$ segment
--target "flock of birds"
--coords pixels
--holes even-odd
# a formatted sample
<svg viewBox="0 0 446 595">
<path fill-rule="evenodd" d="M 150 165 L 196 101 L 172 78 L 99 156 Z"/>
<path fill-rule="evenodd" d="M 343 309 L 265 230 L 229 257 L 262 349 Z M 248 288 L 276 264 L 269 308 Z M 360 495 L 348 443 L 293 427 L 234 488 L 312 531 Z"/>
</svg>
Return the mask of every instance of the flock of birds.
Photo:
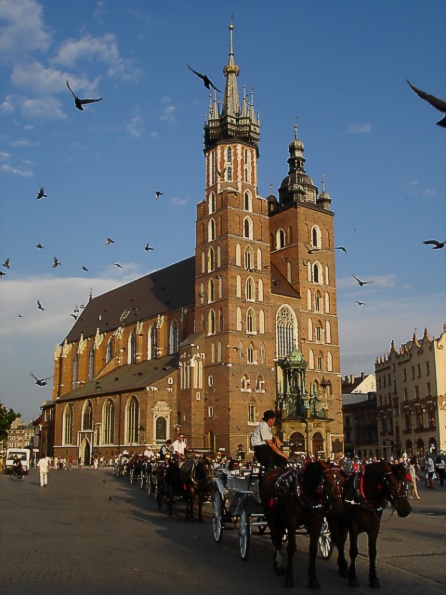
<svg viewBox="0 0 446 595">
<path fill-rule="evenodd" d="M 422 99 L 438 110 L 446 114 L 446 102 L 436 97 L 417 88 L 409 80 L 407 82 L 411 89 Z M 73 97 L 76 109 L 84 112 L 84 106 L 102 101 L 102 97 L 96 98 L 79 98 L 70 86 L 68 79 L 65 84 Z M 203 82 L 204 87 L 209 90 L 213 89 L 218 92 L 222 92 L 211 80 L 208 76 L 197 71 L 187 64 L 188 69 Z M 433 239 L 422 242 L 427 245 L 431 245 L 433 249 L 437 250 L 445 247 L 446 241 L 441 242 Z M 30 374 L 34 379 L 37 386 L 45 386 L 52 377 L 44 378 L 38 378 L 34 373 L 30 372 Z M 361 288 L 375 281 L 364 281 L 353 275 L 352 276 Z M 48 197 L 42 185 L 37 194 L 36 199 L 40 200 Z M 55 269 L 62 265 L 61 261 L 54 256 L 52 268 Z M 3 264 L 3 268 L 10 270 L 10 259 L 8 256 Z M 446 128 L 446 116 L 436 123 L 442 127 Z M 36 300 L 37 308 L 41 311 L 46 311 L 40 300 Z M 319 249 L 306 245 L 308 253 L 311 254 Z M 157 201 L 163 194 L 163 192 L 157 190 L 154 195 Z M 105 242 L 107 246 L 114 243 L 113 238 L 107 237 Z M 148 252 L 155 249 L 147 243 L 143 249 Z M 347 249 L 343 246 L 339 246 L 335 248 L 342 251 L 347 255 Z M 124 267 L 118 262 L 114 262 L 114 266 L 121 269 Z M 366 305 L 366 303 L 358 300 L 356 302 L 359 306 Z M 39 242 L 36 246 L 40 251 L 44 246 Z M 84 265 L 81 269 L 85 272 L 89 271 L 88 267 Z M 6 273 L 0 269 L 0 277 L 4 277 Z M 223 172 L 217 171 L 220 177 L 224 177 L 224 169 Z M 75 313 L 70 315 L 76 320 L 78 315 Z M 18 316 L 23 317 L 20 313 Z"/>
</svg>

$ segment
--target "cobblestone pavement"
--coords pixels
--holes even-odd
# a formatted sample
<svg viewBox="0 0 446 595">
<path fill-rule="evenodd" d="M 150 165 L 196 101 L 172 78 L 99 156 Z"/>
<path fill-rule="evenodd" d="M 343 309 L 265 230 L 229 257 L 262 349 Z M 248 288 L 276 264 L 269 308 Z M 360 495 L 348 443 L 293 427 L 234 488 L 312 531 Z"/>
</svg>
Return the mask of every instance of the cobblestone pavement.
<svg viewBox="0 0 446 595">
<path fill-rule="evenodd" d="M 225 531 L 221 545 L 214 543 L 210 520 L 210 505 L 206 505 L 206 517 L 203 523 L 184 521 L 184 506 L 177 504 L 173 517 L 168 517 L 165 510 L 158 511 L 155 501 L 136 485 L 131 486 L 126 480 L 114 478 L 110 469 L 59 471 L 50 472 L 48 488 L 40 488 L 34 468 L 23 483 L 12 483 L 7 476 L 0 476 L 0 585 L 5 595 L 60 595 L 122 595 L 147 595 L 148 591 L 162 595 L 177 592 L 181 595 L 211 591 L 213 595 L 263 595 L 282 588 L 282 579 L 272 572 L 273 550 L 268 536 L 253 535 L 248 561 L 244 562 L 240 559 L 237 531 Z M 400 519 L 385 510 L 378 547 L 378 571 L 383 595 L 411 594 L 436 595 L 446 591 L 446 488 L 427 489 L 420 487 L 421 501 L 413 501 L 413 513 L 406 519 Z M 336 561 L 334 556 L 328 561 L 317 559 L 317 570 L 323 592 L 340 595 L 349 590 L 346 582 L 337 575 Z M 298 551 L 295 562 L 296 590 L 307 590 L 307 536 L 298 537 Z M 366 540 L 360 540 L 358 574 L 361 586 L 351 591 L 357 595 L 370 592 L 367 582 Z"/>
</svg>

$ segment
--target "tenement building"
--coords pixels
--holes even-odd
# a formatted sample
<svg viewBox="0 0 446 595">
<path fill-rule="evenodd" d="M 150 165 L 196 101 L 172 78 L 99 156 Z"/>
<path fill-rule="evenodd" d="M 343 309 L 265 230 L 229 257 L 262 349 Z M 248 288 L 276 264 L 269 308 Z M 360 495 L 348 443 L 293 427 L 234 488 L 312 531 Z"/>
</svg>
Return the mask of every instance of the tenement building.
<svg viewBox="0 0 446 595">
<path fill-rule="evenodd" d="M 437 454 L 441 450 L 446 451 L 446 324 L 442 333 L 439 338 L 431 338 L 426 328 L 420 340 L 414 332 L 412 339 L 397 349 L 393 341 L 389 353 L 378 358 L 375 363 L 375 371 L 377 386 L 377 403 L 380 445 L 386 458 L 401 456 L 405 452 L 409 455 Z"/>
<path fill-rule="evenodd" d="M 275 409 L 278 421 L 277 431 L 293 449 L 316 456 L 335 456 L 343 450 L 341 395 L 334 244 L 334 217 L 328 192 L 319 191 L 305 170 L 304 146 L 296 129 L 289 145 L 288 170 L 275 195 L 264 198 L 258 195 L 258 173 L 260 122 L 253 105 L 253 99 L 244 92 L 240 100 L 237 78 L 240 70 L 233 57 L 233 25 L 229 27 L 229 59 L 223 70 L 226 81 L 222 103 L 212 96 L 204 129 L 205 185 L 203 199 L 197 206 L 195 255 L 90 300 L 55 353 L 53 399 L 44 405 L 45 430 L 55 434 L 44 438 L 43 444 L 54 444 L 55 455 L 81 457 L 87 462 L 94 451 L 107 458 L 124 449 L 139 451 L 149 442 L 154 448 L 181 431 L 192 448 L 234 453 L 237 447 L 249 452 L 249 435 L 267 407 Z"/>
</svg>

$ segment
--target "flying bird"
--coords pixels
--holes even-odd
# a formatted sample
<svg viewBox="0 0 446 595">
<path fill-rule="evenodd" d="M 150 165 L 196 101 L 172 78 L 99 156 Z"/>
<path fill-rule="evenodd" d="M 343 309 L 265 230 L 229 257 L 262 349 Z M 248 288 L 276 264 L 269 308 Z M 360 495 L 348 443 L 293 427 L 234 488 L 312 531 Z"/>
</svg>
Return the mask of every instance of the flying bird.
<svg viewBox="0 0 446 595">
<path fill-rule="evenodd" d="M 78 316 L 77 315 L 72 313 L 71 316 L 75 319 L 73 320 L 77 320 Z"/>
<path fill-rule="evenodd" d="M 146 244 L 145 249 L 144 247 L 145 251 L 147 251 L 153 250 L 155 249 L 148 244 Z"/>
<path fill-rule="evenodd" d="M 114 265 L 115 266 L 121 269 L 123 268 L 122 265 L 121 265 L 118 263 L 113 263 Z"/>
<path fill-rule="evenodd" d="M 196 71 L 189 65 L 187 65 L 189 69 L 190 70 L 198 77 L 203 80 L 203 83 L 205 87 L 210 91 L 210 87 L 221 93 L 222 91 L 219 90 L 205 74 L 202 74 Z"/>
<path fill-rule="evenodd" d="M 442 249 L 446 245 L 446 241 L 442 242 L 440 242 L 436 240 L 429 240 L 422 242 L 427 245 L 432 245 L 434 250 L 438 249 Z"/>
<path fill-rule="evenodd" d="M 343 246 L 339 246 L 334 249 L 340 250 L 347 254 L 347 249 Z"/>
<path fill-rule="evenodd" d="M 8 257 L 3 264 L 3 268 L 4 267 L 8 269 L 10 268 L 9 261 L 10 263 L 10 258 Z"/>
<path fill-rule="evenodd" d="M 30 374 L 34 379 L 37 385 L 42 387 L 47 385 L 47 381 L 52 378 L 54 377 L 52 376 L 48 378 L 37 378 L 31 371 Z"/>
<path fill-rule="evenodd" d="M 366 305 L 366 303 L 360 301 L 356 301 L 356 302 L 359 306 L 364 305 Z"/>
<path fill-rule="evenodd" d="M 61 263 L 55 256 L 54 259 L 53 268 L 56 268 L 61 265 Z"/>
<path fill-rule="evenodd" d="M 443 100 L 425 92 L 419 89 L 413 85 L 407 79 L 407 82 L 413 91 L 421 98 L 426 101 L 435 108 L 441 112 L 446 113 L 446 101 Z M 436 123 L 440 126 L 446 129 L 446 116 L 441 119 L 441 120 Z"/>
<path fill-rule="evenodd" d="M 5 276 L 6 273 L 2 271 L 0 271 L 0 277 Z"/>
<path fill-rule="evenodd" d="M 69 90 L 73 96 L 75 101 L 75 105 L 78 110 L 84 111 L 83 105 L 92 103 L 97 102 L 102 100 L 102 98 L 92 99 L 80 99 L 72 90 L 69 84 L 68 80 L 67 79 L 66 84 Z"/>
<path fill-rule="evenodd" d="M 83 266 L 82 269 L 83 271 L 88 272 L 88 268 L 85 266 Z"/>
<path fill-rule="evenodd" d="M 37 301 L 37 306 L 39 310 L 43 311 L 45 310 L 42 305 L 40 301 L 38 299 Z"/>
<path fill-rule="evenodd" d="M 47 193 L 46 195 L 43 187 L 41 187 L 38 193 L 36 198 L 39 200 L 40 199 L 44 197 L 47 197 Z"/>
<path fill-rule="evenodd" d="M 113 241 L 112 239 L 108 237 L 106 240 L 106 245 L 108 245 L 114 243 L 114 239 Z"/>
<path fill-rule="evenodd" d="M 39 249 L 43 249 L 45 247 L 40 243 L 39 243 L 35 246 Z"/>
<path fill-rule="evenodd" d="M 312 248 L 306 244 L 304 244 L 309 254 L 311 254 L 320 250 L 320 248 L 314 247 L 316 248 Z"/>
<path fill-rule="evenodd" d="M 163 194 L 161 191 L 155 191 L 155 196 L 157 201 Z"/>
<path fill-rule="evenodd" d="M 361 287 L 367 284 L 370 284 L 375 282 L 373 281 L 362 281 L 359 279 L 354 275 L 352 275 L 353 277 L 358 283 Z"/>
<path fill-rule="evenodd" d="M 226 166 L 222 171 L 216 170 L 218 175 L 218 176 L 223 178 L 226 170 Z"/>
</svg>

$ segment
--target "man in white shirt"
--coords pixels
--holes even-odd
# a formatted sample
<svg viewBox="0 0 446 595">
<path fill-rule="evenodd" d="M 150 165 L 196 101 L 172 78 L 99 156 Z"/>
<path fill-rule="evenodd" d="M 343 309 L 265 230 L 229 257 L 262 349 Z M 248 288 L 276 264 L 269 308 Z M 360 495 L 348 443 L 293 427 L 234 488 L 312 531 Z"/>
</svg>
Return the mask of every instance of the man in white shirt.
<svg viewBox="0 0 446 595">
<path fill-rule="evenodd" d="M 39 470 L 40 478 L 40 486 L 42 487 L 46 487 L 48 483 L 48 478 L 49 464 L 47 458 L 44 456 L 38 461 L 37 466 Z"/>
<path fill-rule="evenodd" d="M 187 450 L 187 445 L 184 440 L 184 434 L 180 433 L 177 439 L 173 442 L 172 446 L 172 450 L 175 455 L 181 460 L 184 460 Z"/>
<path fill-rule="evenodd" d="M 274 411 L 270 409 L 265 411 L 262 420 L 254 430 L 251 435 L 251 445 L 254 449 L 255 456 L 260 463 L 267 470 L 275 466 L 281 467 L 286 465 L 287 459 L 286 455 L 280 450 L 281 444 L 280 440 L 272 435 L 272 428 L 275 423 L 275 415 Z"/>
</svg>

